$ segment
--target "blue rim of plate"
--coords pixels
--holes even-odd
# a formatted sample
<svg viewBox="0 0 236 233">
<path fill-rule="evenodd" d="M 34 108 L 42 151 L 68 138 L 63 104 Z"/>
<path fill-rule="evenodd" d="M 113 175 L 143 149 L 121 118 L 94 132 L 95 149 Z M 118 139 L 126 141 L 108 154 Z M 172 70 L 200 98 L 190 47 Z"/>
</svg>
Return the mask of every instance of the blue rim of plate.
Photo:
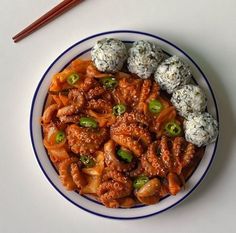
<svg viewBox="0 0 236 233">
<path fill-rule="evenodd" d="M 218 109 L 215 96 L 210 84 L 207 78 L 201 69 L 193 59 L 185 52 L 174 44 L 165 39 L 155 35 L 148 33 L 139 31 L 131 30 L 116 30 L 112 31 L 108 31 L 100 33 L 95 34 L 91 36 L 85 38 L 72 45 L 57 57 L 48 68 L 40 80 L 35 91 L 31 105 L 29 126 L 30 128 L 30 136 L 33 149 L 38 163 L 42 171 L 52 186 L 66 199 L 71 203 L 80 208 L 88 212 L 98 216 L 107 218 L 111 219 L 124 220 L 133 220 L 148 217 L 159 214 L 177 205 L 189 196 L 199 185 L 206 175 L 211 165 L 216 153 L 218 142 L 219 134 L 215 142 L 215 146 L 212 155 L 211 159 L 205 171 L 201 177 L 192 189 L 184 196 L 179 200 L 173 204 L 159 211 L 149 214 L 140 216 L 132 217 L 117 217 L 100 214 L 85 208 L 79 205 L 73 201 L 61 192 L 55 185 L 48 176 L 41 163 L 38 156 L 35 145 L 33 137 L 33 130 L 32 123 L 34 106 L 37 95 L 41 85 L 45 77 L 53 65 L 65 54 L 70 50 L 76 46 L 82 43 L 95 37 L 111 34 L 118 33 L 127 33 L 143 35 L 151 37 L 162 41 L 170 45 L 185 55 L 195 66 L 201 74 L 205 81 L 211 93 L 215 107 L 216 113 L 216 118 L 219 124 L 219 116 Z"/>
</svg>

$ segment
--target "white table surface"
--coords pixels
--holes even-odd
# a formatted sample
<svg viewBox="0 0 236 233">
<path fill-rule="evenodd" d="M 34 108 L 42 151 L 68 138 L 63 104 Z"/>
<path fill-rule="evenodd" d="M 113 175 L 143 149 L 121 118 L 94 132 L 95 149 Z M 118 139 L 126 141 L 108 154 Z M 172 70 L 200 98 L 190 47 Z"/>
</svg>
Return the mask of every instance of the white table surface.
<svg viewBox="0 0 236 233">
<path fill-rule="evenodd" d="M 14 44 L 11 37 L 59 2 L 59 0 L 0 0 L 0 112 L 0 233 L 39 233 L 108 232 L 116 233 L 127 232 L 163 232 L 167 233 L 218 232 L 236 232 L 236 142 L 235 137 L 236 89 L 236 0 L 200 0 L 196 1 L 184 0 L 173 1 L 147 0 L 86 0 L 78 6 L 60 17 L 21 42 Z M 163 37 L 176 44 L 192 56 L 204 71 L 209 79 L 217 98 L 220 112 L 220 138 L 216 158 L 207 176 L 201 184 L 189 198 L 176 207 L 159 215 L 139 220 L 127 221 L 110 220 L 92 215 L 78 208 L 67 201 L 58 193 L 54 189 L 45 178 L 36 161 L 31 145 L 29 133 L 29 113 L 33 94 L 42 74 L 56 57 L 72 44 L 92 34 L 113 29 L 131 29 L 149 32 Z"/>
</svg>

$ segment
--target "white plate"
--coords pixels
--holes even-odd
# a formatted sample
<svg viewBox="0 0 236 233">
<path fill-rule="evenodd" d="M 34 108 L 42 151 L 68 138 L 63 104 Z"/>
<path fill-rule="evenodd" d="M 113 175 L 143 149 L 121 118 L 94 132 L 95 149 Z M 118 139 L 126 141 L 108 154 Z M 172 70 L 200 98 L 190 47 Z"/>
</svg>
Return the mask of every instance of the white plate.
<svg viewBox="0 0 236 233">
<path fill-rule="evenodd" d="M 183 190 L 175 196 L 171 196 L 154 205 L 146 206 L 139 206 L 128 209 L 117 208 L 119 209 L 110 209 L 93 200 L 81 196 L 75 192 L 67 192 L 60 182 L 58 175 L 48 158 L 47 154 L 42 142 L 42 132 L 39 120 L 42 114 L 49 85 L 51 81 L 52 75 L 60 71 L 68 64 L 77 57 L 86 58 L 90 57 L 90 50 L 97 40 L 107 37 L 117 38 L 122 40 L 127 43 L 130 43 L 136 40 L 145 40 L 152 41 L 158 44 L 163 50 L 172 55 L 178 55 L 188 63 L 191 67 L 195 81 L 203 88 L 207 95 L 208 99 L 208 104 L 207 109 L 219 122 L 218 113 L 216 102 L 212 89 L 206 77 L 202 71 L 189 55 L 169 41 L 151 34 L 137 31 L 131 31 L 126 30 L 122 31 L 112 31 L 96 34 L 82 40 L 73 45 L 64 52 L 49 66 L 39 83 L 35 92 L 32 102 L 30 120 L 30 132 L 33 149 L 38 162 L 47 179 L 58 192 L 69 201 L 82 209 L 99 216 L 117 219 L 133 219 L 145 217 L 160 213 L 178 204 L 193 192 L 205 176 L 211 164 L 214 157 L 217 145 L 217 141 L 207 147 L 204 156 L 196 170 L 187 182 L 185 190 Z"/>
</svg>

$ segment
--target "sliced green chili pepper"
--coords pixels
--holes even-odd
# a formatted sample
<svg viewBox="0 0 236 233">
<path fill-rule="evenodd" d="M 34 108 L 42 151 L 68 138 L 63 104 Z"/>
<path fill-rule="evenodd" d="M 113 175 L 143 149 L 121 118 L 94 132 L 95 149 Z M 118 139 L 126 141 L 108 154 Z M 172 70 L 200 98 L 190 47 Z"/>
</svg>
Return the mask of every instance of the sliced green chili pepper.
<svg viewBox="0 0 236 233">
<path fill-rule="evenodd" d="M 56 135 L 55 141 L 57 142 L 55 143 L 59 143 L 62 142 L 65 138 L 65 133 L 62 131 L 58 131 Z"/>
<path fill-rule="evenodd" d="M 91 158 L 85 155 L 81 155 L 83 156 L 80 156 L 80 160 L 83 164 L 84 165 L 87 167 L 91 167 L 95 166 L 95 161 Z"/>
<path fill-rule="evenodd" d="M 132 161 L 133 157 L 132 153 L 126 150 L 120 149 L 117 151 L 117 154 L 119 157 L 120 158 L 124 161 L 128 163 L 130 163 Z"/>
<path fill-rule="evenodd" d="M 67 77 L 67 80 L 68 84 L 73 85 L 80 79 L 80 76 L 76 73 L 74 73 L 70 75 Z"/>
<path fill-rule="evenodd" d="M 101 81 L 104 86 L 106 89 L 110 89 L 110 90 L 115 88 L 116 87 L 118 83 L 115 77 L 105 77 L 107 78 L 103 78 Z"/>
<path fill-rule="evenodd" d="M 169 136 L 173 136 L 172 137 L 180 135 L 182 130 L 181 129 L 180 125 L 177 123 L 173 121 L 169 122 L 164 126 L 166 127 L 164 127 L 167 132 L 169 135 Z"/>
<path fill-rule="evenodd" d="M 148 106 L 149 110 L 153 113 L 160 113 L 158 112 L 162 111 L 163 107 L 162 103 L 159 101 L 155 99 L 150 101 Z"/>
<path fill-rule="evenodd" d="M 115 105 L 113 108 L 113 114 L 119 116 L 123 114 L 126 110 L 126 106 L 122 104 L 117 104 L 119 105 Z"/>
<path fill-rule="evenodd" d="M 139 189 L 149 181 L 149 178 L 148 177 L 143 175 L 144 176 L 140 176 L 136 178 L 133 182 L 133 186 L 135 189 Z"/>
<path fill-rule="evenodd" d="M 97 126 L 98 126 L 96 121 L 94 119 L 87 117 L 81 117 L 79 122 L 80 126 L 92 128 L 97 128 Z"/>
</svg>

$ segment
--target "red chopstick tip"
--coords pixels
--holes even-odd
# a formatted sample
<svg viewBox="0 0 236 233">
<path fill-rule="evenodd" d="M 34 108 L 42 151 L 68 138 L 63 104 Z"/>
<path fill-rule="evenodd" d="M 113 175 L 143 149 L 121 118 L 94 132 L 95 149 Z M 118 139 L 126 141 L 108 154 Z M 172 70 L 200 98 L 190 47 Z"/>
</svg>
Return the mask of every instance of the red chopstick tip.
<svg viewBox="0 0 236 233">
<path fill-rule="evenodd" d="M 48 23 L 68 10 L 80 3 L 83 0 L 64 0 L 59 4 L 42 16 L 30 25 L 20 32 L 13 37 L 12 38 L 15 43 L 21 40 L 40 28 Z"/>
</svg>

